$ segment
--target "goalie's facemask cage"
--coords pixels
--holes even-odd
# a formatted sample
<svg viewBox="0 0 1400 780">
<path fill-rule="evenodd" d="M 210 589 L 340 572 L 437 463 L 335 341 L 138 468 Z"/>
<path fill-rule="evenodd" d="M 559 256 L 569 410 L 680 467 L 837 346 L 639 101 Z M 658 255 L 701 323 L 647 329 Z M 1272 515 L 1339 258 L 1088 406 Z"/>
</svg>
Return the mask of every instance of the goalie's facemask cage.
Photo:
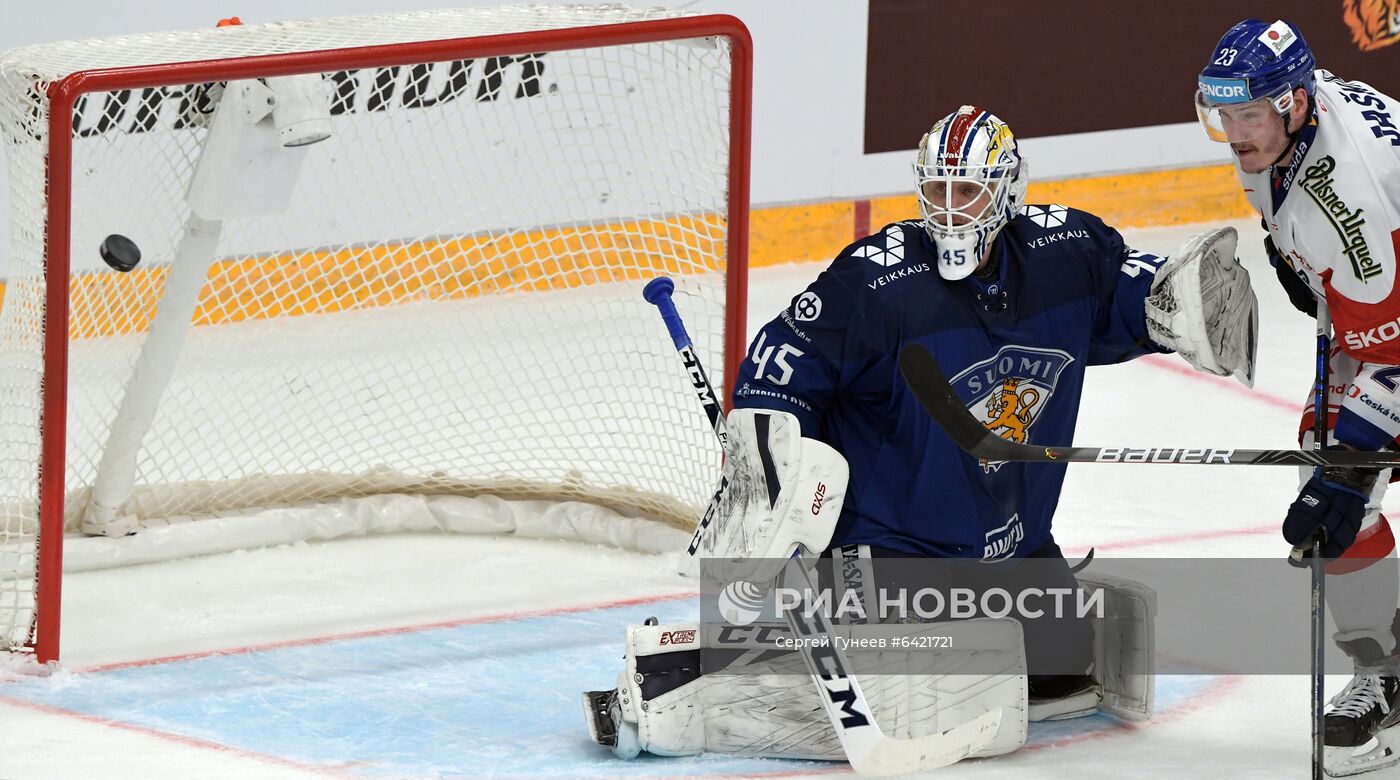
<svg viewBox="0 0 1400 780">
<path fill-rule="evenodd" d="M 977 107 L 967 105 L 937 122 L 921 141 L 914 166 L 920 211 L 924 227 L 936 246 L 940 276 L 951 281 L 965 278 L 974 271 L 996 235 L 1022 207 L 1028 183 L 1026 167 L 1009 126 L 993 114 Z"/>
</svg>

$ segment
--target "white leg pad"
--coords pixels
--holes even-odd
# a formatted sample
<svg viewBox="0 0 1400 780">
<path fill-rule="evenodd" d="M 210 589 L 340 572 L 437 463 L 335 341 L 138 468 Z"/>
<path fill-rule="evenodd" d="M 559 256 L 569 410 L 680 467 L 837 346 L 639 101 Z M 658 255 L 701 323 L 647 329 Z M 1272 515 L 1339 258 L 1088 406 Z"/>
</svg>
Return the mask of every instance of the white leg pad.
<svg viewBox="0 0 1400 780">
<path fill-rule="evenodd" d="M 623 719 L 635 725 L 642 750 L 669 757 L 710 752 L 771 757 L 844 760 L 845 756 L 800 658 L 790 653 L 778 661 L 789 674 L 712 674 L 693 678 L 687 671 L 691 651 L 699 649 L 699 627 L 695 624 L 632 626 L 627 629 L 627 670 L 618 679 Z M 997 707 L 1004 710 L 1000 728 L 992 743 L 972 756 L 990 756 L 1011 752 L 1023 745 L 1027 737 L 1027 697 L 1024 650 L 1020 624 L 1013 620 L 980 619 L 950 623 L 890 626 L 883 630 L 890 637 L 950 637 L 951 649 L 847 651 L 858 668 L 888 667 L 900 673 L 859 675 L 878 723 L 887 734 L 901 739 L 946 731 Z M 771 639 L 738 646 L 764 652 L 775 649 Z M 873 627 L 860 627 L 860 637 L 869 638 Z M 837 628 L 839 637 L 849 637 L 845 629 Z"/>
<path fill-rule="evenodd" d="M 1155 617 L 1157 610 L 1157 594 L 1152 588 L 1130 579 L 1106 575 L 1077 574 L 1081 589 L 1104 591 L 1104 618 L 1095 620 L 1095 665 L 1093 675 L 1103 689 L 1101 709 L 1126 720 L 1143 721 L 1152 717 L 1155 705 Z"/>
<path fill-rule="evenodd" d="M 699 673 L 700 625 L 692 623 L 663 626 L 629 626 L 626 631 L 625 648 L 625 669 L 617 681 L 623 720 L 636 724 L 641 749 L 658 755 L 675 756 L 693 755 L 704 752 L 704 706 L 700 694 L 707 682 Z"/>
</svg>

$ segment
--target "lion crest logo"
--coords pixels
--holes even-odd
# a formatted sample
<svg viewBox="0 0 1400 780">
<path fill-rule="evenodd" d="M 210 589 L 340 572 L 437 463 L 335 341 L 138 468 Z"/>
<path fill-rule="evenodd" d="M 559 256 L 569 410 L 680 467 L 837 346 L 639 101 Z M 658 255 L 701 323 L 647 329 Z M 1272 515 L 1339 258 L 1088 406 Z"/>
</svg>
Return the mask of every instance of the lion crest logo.
<svg viewBox="0 0 1400 780">
<path fill-rule="evenodd" d="M 1074 360 L 1068 353 L 1058 350 L 1010 345 L 1002 348 L 991 358 L 972 365 L 952 378 L 951 383 L 963 398 L 971 400 L 967 408 L 989 430 L 1004 438 L 1019 444 L 1028 444 L 1033 424 L 1051 399 L 1063 370 Z M 1005 462 L 983 461 L 981 465 L 986 473 L 999 470 Z"/>
<path fill-rule="evenodd" d="M 985 404 L 987 417 L 983 424 L 989 429 L 1005 438 L 1018 443 L 1026 443 L 1026 430 L 1034 418 L 1034 410 L 1040 400 L 1040 392 L 1033 387 L 1020 390 L 1021 378 L 1008 378 L 1003 381 L 1001 392 L 990 396 Z"/>
<path fill-rule="evenodd" d="M 1371 51 L 1400 42 L 1400 0 L 1343 0 L 1343 19 L 1351 34 L 1352 40 L 1361 51 Z"/>
</svg>

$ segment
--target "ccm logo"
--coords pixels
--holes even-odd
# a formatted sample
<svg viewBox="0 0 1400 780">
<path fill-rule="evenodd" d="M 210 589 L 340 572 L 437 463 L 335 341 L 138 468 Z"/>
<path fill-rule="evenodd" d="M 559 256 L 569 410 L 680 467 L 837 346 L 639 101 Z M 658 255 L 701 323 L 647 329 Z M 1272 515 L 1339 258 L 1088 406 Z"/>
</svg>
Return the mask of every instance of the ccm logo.
<svg viewBox="0 0 1400 780">
<path fill-rule="evenodd" d="M 811 506 L 811 514 L 818 515 L 823 505 L 826 489 L 824 483 L 819 483 L 815 491 Z"/>
<path fill-rule="evenodd" d="M 1350 347 L 1357 350 L 1379 345 L 1385 342 L 1393 340 L 1400 336 L 1400 320 L 1394 320 L 1361 332 L 1349 331 L 1344 334 L 1344 341 Z"/>
<path fill-rule="evenodd" d="M 695 642 L 696 630 L 678 630 L 665 632 L 661 635 L 659 645 L 672 645 L 689 644 Z"/>
</svg>

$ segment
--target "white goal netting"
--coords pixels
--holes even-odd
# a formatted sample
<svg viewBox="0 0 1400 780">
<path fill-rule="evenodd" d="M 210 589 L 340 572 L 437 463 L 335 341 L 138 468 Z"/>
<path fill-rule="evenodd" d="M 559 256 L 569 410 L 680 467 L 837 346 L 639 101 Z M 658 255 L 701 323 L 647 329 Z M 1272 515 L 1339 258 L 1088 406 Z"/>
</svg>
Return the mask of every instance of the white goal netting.
<svg viewBox="0 0 1400 780">
<path fill-rule="evenodd" d="M 726 298 L 731 277 L 744 271 L 730 256 L 731 42 L 723 34 L 603 44 L 584 37 L 562 50 L 527 36 L 444 46 L 445 39 L 675 19 L 675 12 L 603 6 L 529 6 L 329 19 L 58 43 L 19 49 L 0 56 L 0 128 L 6 147 L 13 213 L 0 328 L 0 646 L 29 646 L 48 612 L 36 608 L 45 540 L 40 523 L 44 441 L 58 430 L 42 410 L 60 410 L 66 430 L 61 495 L 69 533 L 86 517 L 100 469 L 110 518 L 138 522 L 385 493 L 496 495 L 592 502 L 682 525 L 692 523 L 712 490 L 721 454 L 656 312 L 641 298 L 642 283 L 661 273 L 676 279 L 678 303 L 715 384 L 724 378 L 726 324 L 743 316 Z M 314 71 L 308 94 L 330 136 L 311 145 L 230 152 L 209 142 L 221 118 L 275 133 L 284 116 L 249 113 L 267 87 L 283 109 L 293 105 L 275 81 L 251 82 L 262 66 Z M 134 81 L 81 94 L 65 127 L 72 163 L 49 135 L 53 86 L 75 71 L 142 66 Z M 67 391 L 44 327 L 59 316 L 48 295 L 67 281 Z M 143 252 L 135 270 L 118 274 L 99 258 L 98 247 L 111 234 L 127 235 Z M 68 274 L 46 247 L 46 231 L 67 209 Z M 45 171 L 68 165 L 71 192 L 50 191 Z M 255 131 L 244 127 L 218 139 L 256 147 Z M 196 279 L 187 303 L 176 302 L 180 276 Z M 179 322 L 152 338 L 157 311 Z M 214 61 L 193 72 L 173 63 Z"/>
</svg>

